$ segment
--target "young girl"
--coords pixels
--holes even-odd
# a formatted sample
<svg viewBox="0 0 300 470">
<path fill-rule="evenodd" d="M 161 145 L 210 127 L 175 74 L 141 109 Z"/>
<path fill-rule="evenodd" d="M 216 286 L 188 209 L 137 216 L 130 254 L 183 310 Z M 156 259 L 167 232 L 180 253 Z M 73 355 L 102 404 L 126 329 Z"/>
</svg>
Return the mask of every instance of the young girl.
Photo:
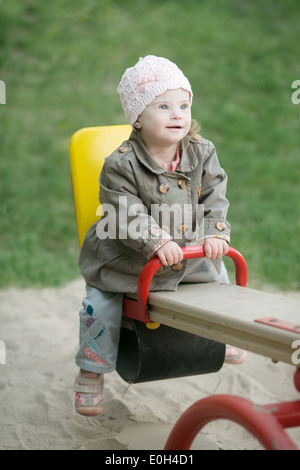
<svg viewBox="0 0 300 470">
<path fill-rule="evenodd" d="M 94 224 L 87 233 L 82 248 L 79 261 L 81 272 L 86 282 L 86 295 L 80 315 L 80 348 L 75 359 L 80 371 L 75 383 L 75 405 L 77 412 L 87 416 L 94 416 L 102 412 L 103 374 L 115 370 L 121 324 L 123 293 L 136 292 L 139 274 L 147 261 L 156 254 L 164 267 L 152 278 L 151 290 L 176 290 L 179 282 L 229 282 L 221 257 L 227 253 L 230 239 L 230 226 L 226 219 L 229 204 L 226 198 L 227 176 L 219 164 L 215 148 L 212 143 L 199 136 L 193 129 L 191 116 L 192 90 L 188 80 L 175 64 L 164 58 L 147 56 L 140 59 L 135 66 L 127 69 L 122 77 L 118 90 L 125 114 L 133 129 L 129 139 L 106 159 L 100 177 L 100 200 L 103 210 L 102 219 Z M 182 246 L 203 244 L 206 258 L 183 260 Z M 225 363 L 242 363 L 245 358 L 245 352 L 227 346 Z"/>
</svg>

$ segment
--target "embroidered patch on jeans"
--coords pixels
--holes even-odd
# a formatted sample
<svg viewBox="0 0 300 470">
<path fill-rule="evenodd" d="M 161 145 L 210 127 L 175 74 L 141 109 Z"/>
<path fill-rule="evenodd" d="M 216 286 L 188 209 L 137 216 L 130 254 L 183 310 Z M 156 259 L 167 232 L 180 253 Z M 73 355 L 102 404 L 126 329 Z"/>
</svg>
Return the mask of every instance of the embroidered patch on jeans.
<svg viewBox="0 0 300 470">
<path fill-rule="evenodd" d="M 91 317 L 86 321 L 86 327 L 88 328 L 94 323 L 96 319 Z"/>
<path fill-rule="evenodd" d="M 96 339 L 101 337 L 104 333 L 105 329 L 105 325 L 100 331 L 96 337 L 93 339 L 97 340 Z"/>
<path fill-rule="evenodd" d="M 94 311 L 93 307 L 91 307 L 93 306 L 89 304 L 86 309 L 87 314 L 92 315 Z"/>
<path fill-rule="evenodd" d="M 97 354 L 101 351 L 100 350 L 97 344 L 93 338 L 88 334 L 86 337 L 86 340 L 87 344 L 92 351 Z"/>
<path fill-rule="evenodd" d="M 85 348 L 84 352 L 87 358 L 93 360 L 96 364 L 109 365 L 108 363 L 103 360 L 103 359 L 88 348 Z"/>
</svg>

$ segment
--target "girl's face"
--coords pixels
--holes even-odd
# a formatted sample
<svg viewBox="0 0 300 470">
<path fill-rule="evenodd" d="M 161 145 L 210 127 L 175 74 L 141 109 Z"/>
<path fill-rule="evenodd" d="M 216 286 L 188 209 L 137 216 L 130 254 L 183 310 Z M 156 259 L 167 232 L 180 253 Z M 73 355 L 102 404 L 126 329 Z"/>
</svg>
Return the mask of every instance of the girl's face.
<svg viewBox="0 0 300 470">
<path fill-rule="evenodd" d="M 141 136 L 146 146 L 155 147 L 163 147 L 174 146 L 188 134 L 191 126 L 191 109 L 189 92 L 182 89 L 168 90 L 161 95 L 155 98 L 153 102 L 145 108 L 138 120 L 141 126 Z"/>
</svg>

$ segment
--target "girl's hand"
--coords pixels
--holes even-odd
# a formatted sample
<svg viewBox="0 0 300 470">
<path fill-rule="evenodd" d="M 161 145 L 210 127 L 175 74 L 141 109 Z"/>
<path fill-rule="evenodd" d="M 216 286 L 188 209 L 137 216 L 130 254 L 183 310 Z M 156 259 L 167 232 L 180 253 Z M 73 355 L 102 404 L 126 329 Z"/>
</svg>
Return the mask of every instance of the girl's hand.
<svg viewBox="0 0 300 470">
<path fill-rule="evenodd" d="M 205 255 L 207 258 L 216 259 L 220 259 L 224 254 L 225 256 L 228 252 L 228 245 L 226 241 L 221 239 L 213 238 L 209 238 L 204 241 L 204 249 Z"/>
<path fill-rule="evenodd" d="M 157 251 L 155 254 L 158 256 L 163 266 L 170 266 L 179 262 L 183 259 L 183 254 L 182 250 L 177 243 L 172 241 L 169 241 L 159 249 Z"/>
</svg>

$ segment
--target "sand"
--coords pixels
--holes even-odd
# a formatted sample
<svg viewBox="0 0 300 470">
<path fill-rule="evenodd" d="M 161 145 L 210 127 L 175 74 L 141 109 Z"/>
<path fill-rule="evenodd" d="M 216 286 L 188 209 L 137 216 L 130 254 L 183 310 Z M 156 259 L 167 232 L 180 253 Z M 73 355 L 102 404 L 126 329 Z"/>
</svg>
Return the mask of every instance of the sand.
<svg viewBox="0 0 300 470">
<path fill-rule="evenodd" d="M 15 288 L 0 291 L 1 318 L 0 339 L 6 350 L 6 364 L 0 364 L 0 450 L 7 450 L 153 450 L 162 450 L 169 434 L 176 421 L 187 408 L 200 399 L 213 394 L 233 394 L 250 400 L 258 404 L 274 403 L 287 400 L 299 399 L 299 395 L 293 385 L 294 367 L 282 363 L 274 364 L 270 359 L 250 353 L 246 362 L 238 366 L 225 366 L 217 373 L 194 377 L 166 380 L 129 386 L 114 372 L 105 376 L 104 411 L 99 417 L 89 418 L 78 415 L 74 410 L 73 384 L 77 369 L 74 360 L 78 338 L 78 313 L 84 293 L 84 281 L 79 279 L 61 288 L 31 289 L 22 290 Z M 199 433 L 192 446 L 192 450 L 238 450 L 263 449 L 260 443 L 242 427 L 229 421 L 219 420 L 209 424 Z M 300 448 L 300 427 L 287 431 Z"/>
</svg>

